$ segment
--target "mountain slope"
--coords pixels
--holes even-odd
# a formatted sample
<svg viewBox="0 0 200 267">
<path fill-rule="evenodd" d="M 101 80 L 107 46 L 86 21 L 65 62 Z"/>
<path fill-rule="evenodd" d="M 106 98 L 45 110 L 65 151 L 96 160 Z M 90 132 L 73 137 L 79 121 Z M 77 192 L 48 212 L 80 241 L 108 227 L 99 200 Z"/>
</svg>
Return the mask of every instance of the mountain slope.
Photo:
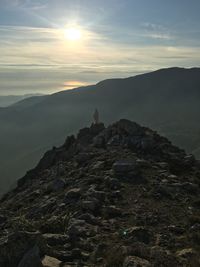
<svg viewBox="0 0 200 267">
<path fill-rule="evenodd" d="M 35 266 L 57 267 L 88 266 L 126 267 L 130 266 L 157 267 L 197 267 L 200 263 L 200 257 L 198 253 L 200 244 L 200 201 L 199 197 L 200 189 L 200 163 L 177 147 L 172 145 L 166 138 L 160 136 L 154 131 L 127 120 L 121 120 L 105 129 L 103 123 L 79 130 L 77 137 L 69 136 L 61 147 L 55 148 L 47 152 L 36 167 L 19 180 L 16 188 L 4 196 L 0 202 L 0 267 Z"/>
<path fill-rule="evenodd" d="M 200 143 L 200 126 L 199 122 L 200 106 L 200 69 L 196 68 L 190 69 L 171 68 L 161 70 L 146 74 L 124 79 L 116 79 L 106 80 L 94 85 L 57 93 L 49 96 L 45 96 L 35 102 L 26 99 L 17 105 L 8 108 L 0 109 L 0 123 L 1 127 L 0 136 L 0 172 L 1 188 L 6 188 L 13 183 L 13 179 L 22 176 L 26 170 L 33 167 L 36 163 L 38 159 L 46 149 L 62 143 L 66 135 L 73 133 L 81 127 L 90 123 L 91 119 L 91 115 L 96 107 L 99 109 L 101 120 L 107 124 L 120 118 L 125 117 L 154 128 L 171 139 L 175 144 L 179 145 L 190 152 L 197 151 L 197 156 L 199 156 L 197 149 Z"/>
<path fill-rule="evenodd" d="M 26 94 L 24 95 L 15 95 L 1 96 L 0 94 L 0 107 L 6 107 L 14 104 L 18 102 L 27 98 L 36 97 L 36 96 L 40 96 L 42 94 Z"/>
</svg>

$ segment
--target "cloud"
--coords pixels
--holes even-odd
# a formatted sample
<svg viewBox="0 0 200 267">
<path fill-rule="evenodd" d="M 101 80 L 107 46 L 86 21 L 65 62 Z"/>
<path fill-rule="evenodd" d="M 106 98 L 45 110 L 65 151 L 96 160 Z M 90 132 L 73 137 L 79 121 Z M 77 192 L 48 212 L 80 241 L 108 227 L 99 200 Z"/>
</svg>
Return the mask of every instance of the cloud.
<svg viewBox="0 0 200 267">
<path fill-rule="evenodd" d="M 25 9 L 32 10 L 37 10 L 35 11 L 42 9 L 47 8 L 48 4 L 47 6 L 47 2 L 46 0 L 42 0 L 38 1 L 37 0 L 33 1 L 29 0 L 3 0 L 4 3 L 5 1 L 6 6 L 13 8 Z"/>
<path fill-rule="evenodd" d="M 133 32 L 129 31 L 125 33 L 129 41 L 111 37 L 116 34 L 107 29 L 107 35 L 103 32 L 100 34 L 84 29 L 84 39 L 79 43 L 69 43 L 63 36 L 62 29 L 56 28 L 41 28 L 21 26 L 0 26 L 0 36 L 1 40 L 0 45 L 1 62 L 0 67 L 0 91 L 14 89 L 24 92 L 30 88 L 29 92 L 33 92 L 33 89 L 48 92 L 52 92 L 97 82 L 106 78 L 119 77 L 125 77 L 165 67 L 177 66 L 184 67 L 200 66 L 200 47 L 196 46 L 176 45 L 167 33 L 158 34 L 154 32 L 141 32 L 137 31 Z M 161 42 L 152 43 L 148 41 L 151 38 L 165 40 Z M 16 79 L 18 83 L 15 85 Z"/>
<path fill-rule="evenodd" d="M 173 40 L 174 38 L 168 34 L 162 33 L 147 33 L 149 34 L 145 34 L 141 35 L 141 36 L 154 39 L 167 40 Z"/>
<path fill-rule="evenodd" d="M 168 29 L 162 25 L 158 24 L 151 23 L 147 22 L 141 24 L 142 28 L 145 31 L 141 33 L 141 36 L 153 39 L 166 40 L 172 40 L 177 39 L 170 33 L 169 29 Z"/>
<path fill-rule="evenodd" d="M 166 29 L 163 25 L 151 23 L 149 22 L 145 22 L 141 24 L 143 28 L 148 30 L 151 31 L 161 31 L 162 29 L 162 31 Z"/>
</svg>

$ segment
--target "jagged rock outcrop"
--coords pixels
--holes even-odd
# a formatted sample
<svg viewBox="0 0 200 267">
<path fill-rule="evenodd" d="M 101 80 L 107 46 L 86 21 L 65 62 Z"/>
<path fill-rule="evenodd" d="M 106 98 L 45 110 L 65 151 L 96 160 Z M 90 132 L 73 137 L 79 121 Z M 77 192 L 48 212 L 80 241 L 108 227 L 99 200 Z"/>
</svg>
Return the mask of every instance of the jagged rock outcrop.
<svg viewBox="0 0 200 267">
<path fill-rule="evenodd" d="M 173 267 L 189 266 L 193 267 L 200 266 L 199 250 L 200 246 L 200 163 L 182 150 L 174 146 L 165 138 L 160 136 L 154 131 L 127 120 L 121 120 L 106 128 L 101 124 L 94 124 L 89 128 L 81 129 L 76 138 L 72 136 L 68 137 L 64 145 L 47 152 L 36 167 L 19 180 L 17 187 L 2 198 L 0 204 L 0 267 L 25 267 L 34 264 L 47 267 L 60 266 L 105 266 L 109 267 L 148 266 Z"/>
</svg>

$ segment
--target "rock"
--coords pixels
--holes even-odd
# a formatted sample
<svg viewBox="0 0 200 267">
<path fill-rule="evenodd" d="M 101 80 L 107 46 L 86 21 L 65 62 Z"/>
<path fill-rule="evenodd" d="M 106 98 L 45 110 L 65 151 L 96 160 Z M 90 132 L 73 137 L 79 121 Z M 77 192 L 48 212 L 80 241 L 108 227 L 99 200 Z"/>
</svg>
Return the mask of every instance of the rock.
<svg viewBox="0 0 200 267">
<path fill-rule="evenodd" d="M 55 234 L 60 232 L 61 230 L 62 232 L 64 227 L 63 222 L 63 217 L 58 216 L 54 215 L 53 214 L 50 218 L 45 221 L 45 223 L 40 226 L 40 231 L 43 233 L 55 233 Z"/>
<path fill-rule="evenodd" d="M 82 201 L 81 206 L 84 211 L 93 212 L 91 213 L 95 214 L 99 213 L 100 203 L 98 200 L 94 198 L 95 199 Z"/>
<path fill-rule="evenodd" d="M 98 230 L 96 226 L 95 227 L 91 225 L 86 223 L 84 220 L 73 219 L 69 221 L 68 233 L 70 242 L 73 242 L 71 243 L 78 241 L 79 239 L 85 237 L 83 238 L 94 236 L 97 232 Z"/>
<path fill-rule="evenodd" d="M 180 250 L 176 252 L 176 255 L 179 257 L 187 259 L 191 259 L 198 254 L 197 253 L 193 248 L 186 248 L 181 250 Z"/>
<path fill-rule="evenodd" d="M 116 133 L 127 136 L 127 135 L 138 136 L 142 136 L 144 134 L 145 130 L 138 124 L 125 119 L 121 119 L 120 121 L 115 124 L 113 124 L 113 128 L 116 128 Z"/>
<path fill-rule="evenodd" d="M 97 171 L 104 169 L 105 165 L 105 162 L 103 161 L 98 161 L 93 165 L 92 170 Z"/>
<path fill-rule="evenodd" d="M 6 222 L 7 220 L 8 219 L 4 216 L 0 214 L 0 225 Z"/>
<path fill-rule="evenodd" d="M 122 216 L 122 212 L 123 213 L 121 209 L 116 207 L 117 206 L 110 205 L 112 206 L 108 206 L 104 208 L 104 212 L 106 217 L 110 218 L 119 217 L 117 216 Z"/>
<path fill-rule="evenodd" d="M 128 256 L 127 258 L 126 256 L 124 263 L 123 262 L 123 267 L 150 267 L 152 266 L 149 261 L 146 260 L 135 256 Z"/>
<path fill-rule="evenodd" d="M 100 123 L 96 124 L 92 124 L 90 128 L 90 131 L 92 135 L 96 135 L 103 131 L 105 128 L 104 124 L 103 123 Z"/>
<path fill-rule="evenodd" d="M 42 236 L 48 245 L 52 246 L 63 245 L 67 243 L 69 239 L 70 238 L 66 235 L 59 234 L 45 233 L 47 234 L 43 234 Z"/>
<path fill-rule="evenodd" d="M 133 241 L 137 241 L 142 242 L 146 244 L 148 244 L 150 241 L 151 237 L 149 231 L 145 227 L 137 226 L 135 227 L 133 227 L 126 230 L 126 232 L 127 238 L 132 240 Z"/>
<path fill-rule="evenodd" d="M 192 229 L 190 230 L 195 232 L 196 231 L 200 231 L 200 223 L 194 223 L 196 224 L 192 225 L 190 229 Z"/>
<path fill-rule="evenodd" d="M 107 187 L 112 190 L 117 190 L 121 188 L 121 185 L 119 180 L 115 178 L 107 177 L 105 177 L 105 183 L 106 187 Z"/>
<path fill-rule="evenodd" d="M 182 184 L 182 188 L 187 192 L 193 194 L 197 194 L 200 190 L 200 188 L 198 184 L 190 183 L 191 182 L 186 182 Z"/>
<path fill-rule="evenodd" d="M 159 186 L 155 186 L 152 190 L 151 193 L 153 197 L 157 199 L 161 199 L 165 198 L 172 199 L 172 192 L 168 186 L 162 185 L 157 185 Z"/>
<path fill-rule="evenodd" d="M 43 267 L 60 267 L 62 262 L 55 258 L 45 255 L 44 259 L 42 261 Z"/>
<path fill-rule="evenodd" d="M 135 162 L 125 160 L 121 160 L 116 162 L 115 162 L 112 167 L 114 171 L 117 175 L 122 175 L 126 174 L 130 172 L 133 172 L 138 173 L 138 168 Z"/>
<path fill-rule="evenodd" d="M 106 193 L 103 191 L 98 191 L 93 188 L 90 188 L 86 194 L 86 196 L 88 196 L 94 199 L 96 199 L 102 202 L 103 201 L 105 200 Z"/>
<path fill-rule="evenodd" d="M 69 222 L 68 233 L 70 240 L 76 240 L 80 237 L 78 236 L 84 235 L 85 231 L 85 221 L 83 220 L 71 219 Z"/>
<path fill-rule="evenodd" d="M 195 158 L 194 155 L 190 154 L 188 156 L 187 154 L 184 158 L 185 163 L 190 166 L 191 164 L 192 166 L 195 162 Z"/>
<path fill-rule="evenodd" d="M 78 217 L 78 219 L 83 220 L 87 223 L 94 225 L 99 225 L 100 223 L 99 219 L 98 219 L 94 216 L 88 213 L 85 213 L 81 215 Z"/>
<path fill-rule="evenodd" d="M 64 247 L 62 251 L 62 249 L 56 250 L 53 251 L 53 255 L 52 256 L 62 262 L 70 262 L 75 260 L 72 256 L 72 252 L 68 250 L 65 250 Z M 66 265 L 62 263 L 61 264 L 59 267 L 63 266 L 61 267 L 63 267 Z M 70 266 L 74 266 L 73 263 L 72 265 L 68 265 Z"/>
<path fill-rule="evenodd" d="M 54 197 L 50 198 L 46 198 L 45 201 L 41 201 L 37 206 L 33 206 L 32 209 L 30 209 L 28 214 L 27 215 L 28 218 L 31 219 L 39 219 L 46 214 L 53 211 L 56 207 L 57 209 L 56 202 L 56 198 Z"/>
<path fill-rule="evenodd" d="M 150 255 L 151 261 L 153 261 L 155 265 L 155 266 L 159 266 L 168 267 L 168 266 L 175 267 L 180 266 L 176 258 L 170 251 L 163 248 L 159 246 L 153 246 L 155 247 L 151 247 Z"/>
<path fill-rule="evenodd" d="M 141 176 L 141 171 L 138 164 L 134 161 L 122 160 L 115 162 L 112 167 L 113 170 L 115 175 L 119 178 L 128 179 L 128 180 L 137 184 L 140 183 L 144 183 L 145 181 L 144 177 Z"/>
<path fill-rule="evenodd" d="M 93 145 L 98 148 L 105 148 L 105 140 L 103 136 L 98 136 L 94 138 L 93 141 Z"/>
<path fill-rule="evenodd" d="M 81 164 L 87 162 L 92 158 L 92 154 L 86 152 L 82 152 L 78 154 L 78 156 L 77 154 L 75 158 L 78 163 Z"/>
<path fill-rule="evenodd" d="M 81 189 L 79 188 L 74 188 L 70 190 L 65 194 L 65 203 L 69 203 L 77 201 L 80 197 L 81 195 Z"/>
<path fill-rule="evenodd" d="M 146 259 L 150 258 L 150 247 L 147 245 L 141 242 L 131 242 L 130 246 L 122 246 L 121 249 L 123 250 L 123 254 L 127 256 L 133 255 L 138 257 Z"/>
<path fill-rule="evenodd" d="M 122 140 L 122 137 L 121 139 L 120 135 L 116 135 L 112 137 L 108 140 L 107 145 L 112 146 L 119 146 Z"/>
<path fill-rule="evenodd" d="M 180 235 L 184 233 L 184 228 L 183 228 L 179 226 L 173 225 L 169 225 L 167 228 L 169 231 L 177 235 Z"/>
<path fill-rule="evenodd" d="M 146 137 L 141 139 L 140 147 L 143 151 L 147 151 L 151 150 L 156 149 L 156 143 L 153 138 L 154 137 Z"/>
<path fill-rule="evenodd" d="M 81 252 L 82 251 L 78 248 L 75 248 L 71 250 L 72 256 L 72 258 L 76 259 L 80 259 L 82 255 Z"/>
<path fill-rule="evenodd" d="M 56 171 L 56 175 L 59 180 L 59 177 L 63 176 L 65 173 L 65 168 L 64 164 L 59 164 L 57 167 Z"/>
<path fill-rule="evenodd" d="M 60 191 L 64 189 L 66 184 L 64 180 L 62 179 L 57 178 L 49 185 L 48 190 L 53 191 Z"/>
<path fill-rule="evenodd" d="M 35 246 L 27 252 L 23 257 L 18 266 L 19 267 L 43 267 L 43 265 L 42 265 L 39 253 L 39 249 L 38 246 Z"/>
</svg>

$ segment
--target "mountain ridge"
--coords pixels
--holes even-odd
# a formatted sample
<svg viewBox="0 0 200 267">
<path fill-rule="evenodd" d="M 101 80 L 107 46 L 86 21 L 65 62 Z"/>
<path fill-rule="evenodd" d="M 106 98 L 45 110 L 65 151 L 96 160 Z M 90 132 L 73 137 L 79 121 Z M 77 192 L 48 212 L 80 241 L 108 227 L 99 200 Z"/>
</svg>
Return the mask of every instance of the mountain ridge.
<svg viewBox="0 0 200 267">
<path fill-rule="evenodd" d="M 200 258 L 198 252 L 200 244 L 200 214 L 199 209 L 200 201 L 199 197 L 200 189 L 200 162 L 183 150 L 171 144 L 168 139 L 157 134 L 157 132 L 125 119 L 123 119 L 107 127 L 102 124 L 93 124 L 80 130 L 77 135 L 68 136 L 63 145 L 54 148 L 46 152 L 36 167 L 19 180 L 16 188 L 5 195 L 0 201 L 0 266 L 5 267 L 33 266 L 48 267 L 71 267 L 76 266 L 95 267 L 126 267 L 130 266 L 161 267 L 197 267 L 200 263 Z"/>
<path fill-rule="evenodd" d="M 138 75 L 132 78 L 117 79 L 104 81 L 94 85 L 58 93 L 42 98 L 42 101 L 37 101 L 33 103 L 28 100 L 15 107 L 0 109 L 0 122 L 2 129 L 0 133 L 0 145 L 2 149 L 0 155 L 1 166 L 5 167 L 0 167 L 1 187 L 7 189 L 13 182 L 14 177 L 18 178 L 24 174 L 26 170 L 32 168 L 37 162 L 46 148 L 61 144 L 64 139 L 66 134 L 70 134 L 90 123 L 90 118 L 92 113 L 95 108 L 99 109 L 101 118 L 107 125 L 111 122 L 124 117 L 156 129 L 168 137 L 176 144 L 184 148 L 189 152 L 196 151 L 196 156 L 200 157 L 199 151 L 195 149 L 199 147 L 200 142 L 199 131 L 200 133 L 199 119 L 200 107 L 199 109 L 200 93 L 200 69 L 181 69 L 173 68 L 155 71 L 149 74 Z M 14 160 L 17 158 L 24 158 L 27 154 L 27 159 L 26 163 Z M 11 168 L 7 167 L 8 161 L 12 162 Z M 38 152 L 33 154 L 33 150 Z"/>
</svg>

